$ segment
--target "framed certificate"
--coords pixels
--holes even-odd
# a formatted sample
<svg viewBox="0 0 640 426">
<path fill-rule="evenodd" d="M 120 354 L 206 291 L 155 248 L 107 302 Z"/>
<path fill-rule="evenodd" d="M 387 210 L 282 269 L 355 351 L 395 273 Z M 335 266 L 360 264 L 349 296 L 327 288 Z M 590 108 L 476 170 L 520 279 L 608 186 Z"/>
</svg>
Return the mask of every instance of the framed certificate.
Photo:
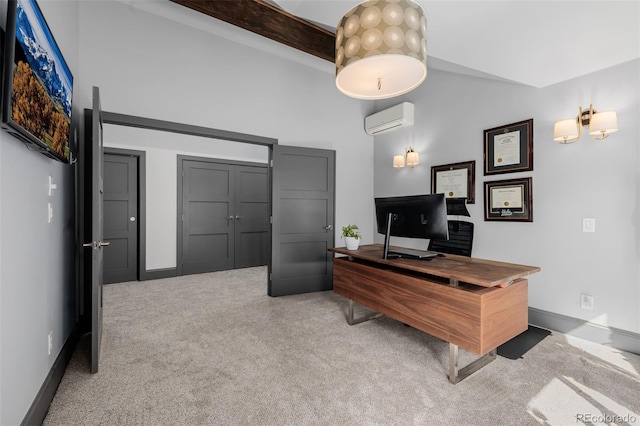
<svg viewBox="0 0 640 426">
<path fill-rule="evenodd" d="M 532 183 L 532 177 L 526 178 L 484 182 L 485 221 L 509 221 L 532 222 L 532 195 L 531 191 Z"/>
<path fill-rule="evenodd" d="M 523 121 L 490 129 L 484 131 L 484 175 L 533 170 L 533 119 Z"/>
<path fill-rule="evenodd" d="M 475 161 L 468 161 L 444 165 L 436 166 L 431 167 L 431 194 L 444 193 L 446 198 L 467 198 L 467 204 L 471 204 L 475 203 Z"/>
</svg>

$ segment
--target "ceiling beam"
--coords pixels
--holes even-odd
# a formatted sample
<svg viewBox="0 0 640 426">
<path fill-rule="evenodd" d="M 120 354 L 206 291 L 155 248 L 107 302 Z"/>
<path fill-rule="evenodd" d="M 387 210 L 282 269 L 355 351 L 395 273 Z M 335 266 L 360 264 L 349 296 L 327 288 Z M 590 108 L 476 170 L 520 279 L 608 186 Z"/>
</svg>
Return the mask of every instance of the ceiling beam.
<svg viewBox="0 0 640 426">
<path fill-rule="evenodd" d="M 335 45 L 335 34 L 319 26 L 291 14 L 263 0 L 243 0 L 239 1 L 217 0 L 170 0 L 173 2 L 250 31 L 286 45 L 334 63 Z"/>
</svg>

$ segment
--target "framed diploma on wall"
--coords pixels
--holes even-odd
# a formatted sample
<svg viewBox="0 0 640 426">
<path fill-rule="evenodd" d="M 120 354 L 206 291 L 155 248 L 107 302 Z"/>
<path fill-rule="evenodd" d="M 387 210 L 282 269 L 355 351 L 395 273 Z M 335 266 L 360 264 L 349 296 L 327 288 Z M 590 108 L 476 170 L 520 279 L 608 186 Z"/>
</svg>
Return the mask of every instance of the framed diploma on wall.
<svg viewBox="0 0 640 426">
<path fill-rule="evenodd" d="M 446 198 L 467 198 L 467 204 L 475 204 L 475 161 L 468 161 L 444 165 L 436 166 L 431 167 L 431 194 L 444 193 Z"/>
<path fill-rule="evenodd" d="M 490 129 L 484 131 L 484 175 L 525 171 L 529 171 L 533 170 L 533 118 L 523 121 Z"/>
<path fill-rule="evenodd" d="M 485 221 L 508 221 L 533 222 L 532 211 L 532 177 L 526 178 L 484 182 Z"/>
</svg>

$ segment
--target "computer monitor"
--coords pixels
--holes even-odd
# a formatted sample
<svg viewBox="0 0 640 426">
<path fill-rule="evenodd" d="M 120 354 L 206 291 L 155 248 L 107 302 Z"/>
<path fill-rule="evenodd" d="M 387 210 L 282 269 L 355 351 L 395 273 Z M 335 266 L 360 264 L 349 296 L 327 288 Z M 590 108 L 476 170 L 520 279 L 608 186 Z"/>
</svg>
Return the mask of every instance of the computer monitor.
<svg viewBox="0 0 640 426">
<path fill-rule="evenodd" d="M 375 198 L 377 229 L 378 233 L 385 234 L 385 240 L 383 258 L 387 258 L 389 242 L 391 236 L 411 238 L 448 240 L 447 206 L 444 194 L 428 194 L 422 195 Z"/>
</svg>

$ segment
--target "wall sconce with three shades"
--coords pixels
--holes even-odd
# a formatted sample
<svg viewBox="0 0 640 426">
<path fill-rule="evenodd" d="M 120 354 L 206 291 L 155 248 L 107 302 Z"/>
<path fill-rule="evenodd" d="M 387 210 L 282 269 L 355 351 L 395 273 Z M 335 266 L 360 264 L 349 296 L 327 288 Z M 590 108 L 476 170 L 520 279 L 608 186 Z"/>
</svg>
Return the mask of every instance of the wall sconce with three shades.
<svg viewBox="0 0 640 426">
<path fill-rule="evenodd" d="M 597 112 L 591 104 L 588 110 L 583 110 L 580 106 L 578 116 L 574 119 L 567 119 L 559 121 L 554 124 L 554 140 L 563 144 L 567 144 L 575 142 L 582 136 L 582 126 L 589 126 L 589 133 L 592 138 L 596 140 L 602 140 L 608 137 L 612 133 L 618 131 L 617 120 L 617 115 L 615 111 L 601 112 Z"/>
</svg>

